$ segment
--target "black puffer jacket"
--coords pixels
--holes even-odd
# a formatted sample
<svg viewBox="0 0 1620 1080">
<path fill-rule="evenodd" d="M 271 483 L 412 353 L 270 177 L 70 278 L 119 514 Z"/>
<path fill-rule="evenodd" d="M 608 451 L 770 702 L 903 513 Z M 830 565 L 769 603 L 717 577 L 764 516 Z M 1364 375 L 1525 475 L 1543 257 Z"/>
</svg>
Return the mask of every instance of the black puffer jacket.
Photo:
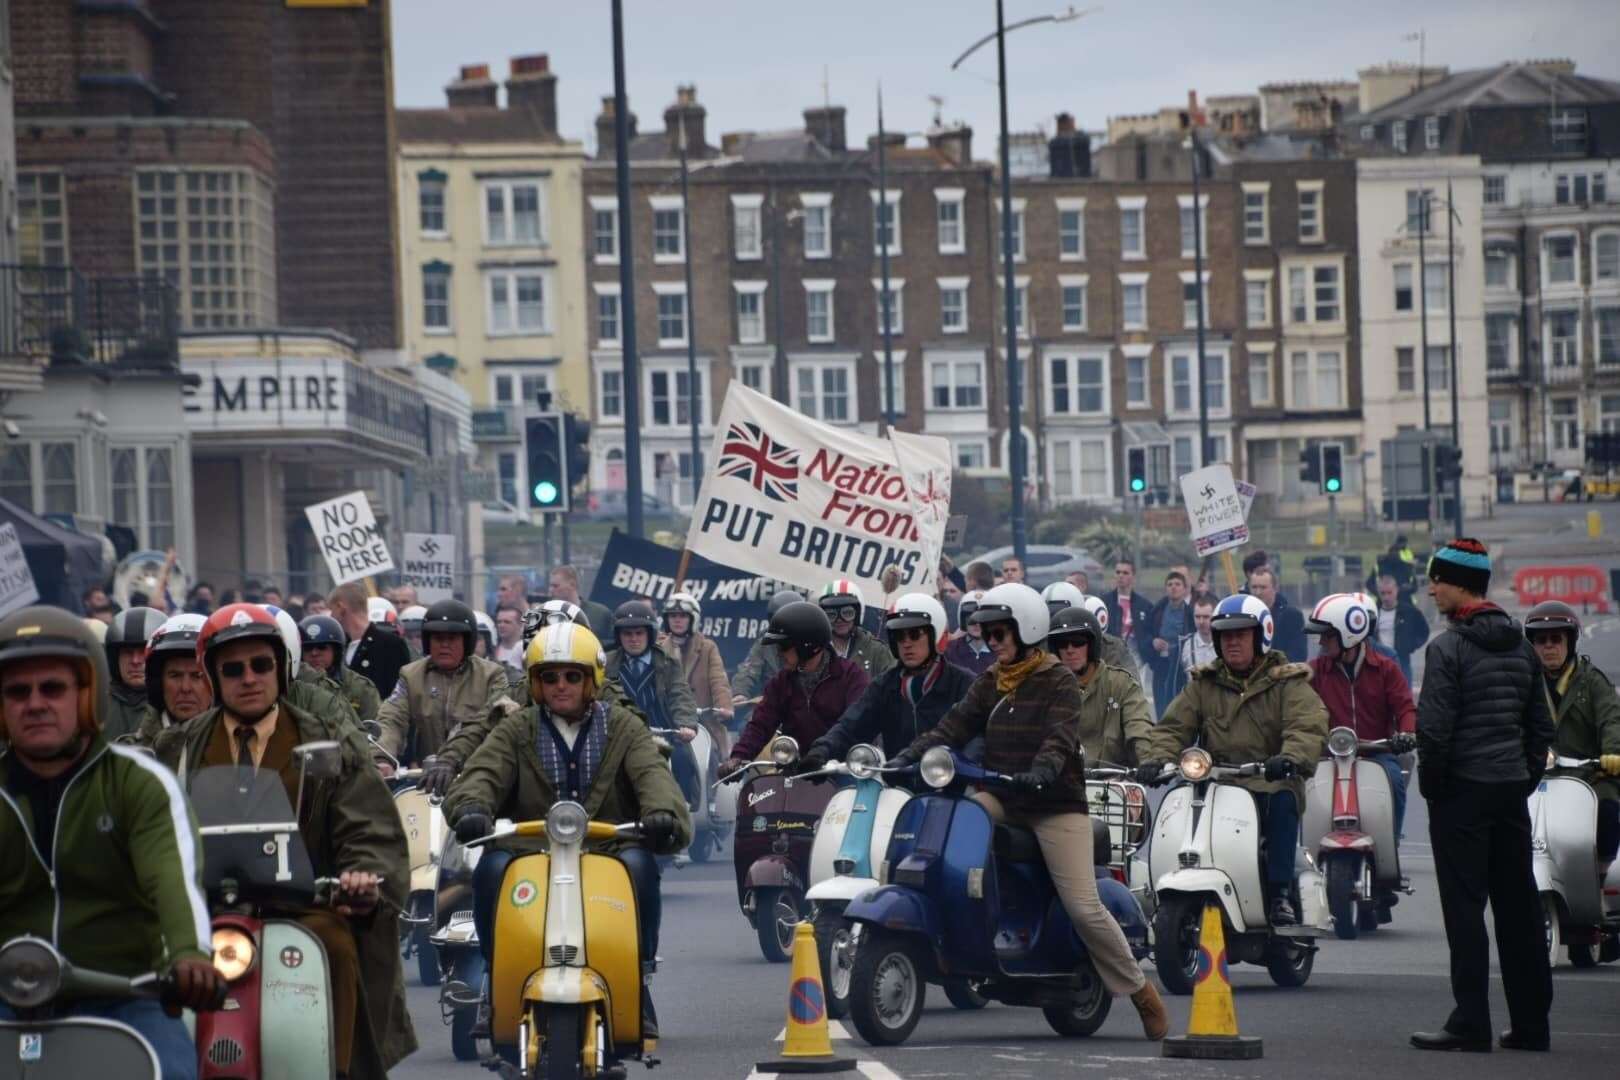
<svg viewBox="0 0 1620 1080">
<path fill-rule="evenodd" d="M 1540 779 L 1554 734 L 1539 663 L 1519 624 L 1492 603 L 1465 608 L 1428 647 L 1417 721 L 1420 790 L 1427 799 L 1444 797 L 1453 781 L 1481 783 L 1529 783 Z"/>
<path fill-rule="evenodd" d="M 896 666 L 877 678 L 854 704 L 849 706 L 834 727 L 815 742 L 827 748 L 830 760 L 842 760 L 852 746 L 865 742 L 878 744 L 888 758 L 908 747 L 920 735 L 936 726 L 945 713 L 965 697 L 975 678 L 972 674 L 946 662 L 939 677 L 916 707 L 901 696 L 901 681 L 905 673 L 903 668 Z"/>
</svg>

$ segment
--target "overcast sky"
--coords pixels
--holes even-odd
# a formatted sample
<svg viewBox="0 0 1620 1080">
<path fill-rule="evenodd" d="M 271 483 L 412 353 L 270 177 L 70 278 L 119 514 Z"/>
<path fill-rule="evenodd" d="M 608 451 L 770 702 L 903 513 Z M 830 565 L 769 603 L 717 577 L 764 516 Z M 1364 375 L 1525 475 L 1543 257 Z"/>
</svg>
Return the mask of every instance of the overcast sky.
<svg viewBox="0 0 1620 1080">
<path fill-rule="evenodd" d="M 1620 81 L 1620 5 L 1611 0 L 1360 0 L 1331 4 L 1294 0 L 1111 0 L 1076 22 L 1027 28 L 1008 37 L 1009 117 L 1015 131 L 1050 125 L 1056 112 L 1070 110 L 1087 130 L 1101 130 L 1110 115 L 1146 112 L 1185 101 L 1189 88 L 1205 96 L 1253 91 L 1263 82 L 1354 78 L 1357 68 L 1388 60 L 1417 61 L 1419 45 L 1402 37 L 1425 29 L 1428 62 L 1459 70 L 1519 59 L 1555 56 L 1574 58 L 1579 72 Z M 852 145 L 876 128 L 876 85 L 881 80 L 889 129 L 922 131 L 934 115 L 930 95 L 943 96 L 945 120 L 965 120 L 974 128 L 976 157 L 993 153 L 997 115 L 993 42 L 952 72 L 955 56 L 994 27 L 994 0 L 624 0 L 629 97 L 643 130 L 658 130 L 677 83 L 694 82 L 706 110 L 709 141 L 718 144 L 720 132 L 799 127 L 802 108 L 822 103 L 824 71 L 832 103 L 846 106 Z M 393 0 L 396 94 L 401 106 L 442 106 L 443 88 L 462 64 L 487 62 L 502 81 L 511 55 L 546 52 L 559 79 L 559 122 L 564 134 L 594 144 L 594 121 L 602 96 L 612 92 L 611 15 L 605 0 Z M 1007 22 L 1065 9 L 1068 0 L 1006 0 Z"/>
</svg>

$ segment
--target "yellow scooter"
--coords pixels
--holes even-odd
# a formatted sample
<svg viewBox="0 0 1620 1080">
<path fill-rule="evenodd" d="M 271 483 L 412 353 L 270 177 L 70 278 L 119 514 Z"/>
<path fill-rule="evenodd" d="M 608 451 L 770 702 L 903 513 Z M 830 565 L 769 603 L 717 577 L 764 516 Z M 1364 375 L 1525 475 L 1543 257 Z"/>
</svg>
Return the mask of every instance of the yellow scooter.
<svg viewBox="0 0 1620 1080">
<path fill-rule="evenodd" d="M 589 820 L 582 805 L 558 801 L 542 821 L 521 822 L 469 843 L 470 848 L 507 836 L 546 837 L 548 852 L 515 857 L 505 872 L 494 922 L 493 963 L 489 981 L 492 1040 L 499 1054 L 519 1070 L 514 1075 L 559 1080 L 625 1076 L 623 1061 L 638 1058 L 651 1065 L 654 1040 L 643 1040 L 641 1008 L 643 980 L 636 901 L 629 872 L 614 855 L 583 852 L 585 842 L 638 838 L 640 823 L 618 825 Z"/>
</svg>

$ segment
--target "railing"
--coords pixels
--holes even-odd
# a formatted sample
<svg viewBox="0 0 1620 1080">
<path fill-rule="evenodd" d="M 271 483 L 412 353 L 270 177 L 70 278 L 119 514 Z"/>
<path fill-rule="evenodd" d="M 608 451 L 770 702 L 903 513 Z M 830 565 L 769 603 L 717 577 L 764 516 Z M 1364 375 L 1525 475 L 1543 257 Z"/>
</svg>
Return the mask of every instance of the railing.
<svg viewBox="0 0 1620 1080">
<path fill-rule="evenodd" d="M 30 357 L 57 363 L 93 363 L 148 367 L 172 367 L 178 364 L 179 305 L 176 290 L 162 279 L 122 277 L 88 278 L 70 267 L 49 267 L 0 264 L 0 355 Z"/>
</svg>

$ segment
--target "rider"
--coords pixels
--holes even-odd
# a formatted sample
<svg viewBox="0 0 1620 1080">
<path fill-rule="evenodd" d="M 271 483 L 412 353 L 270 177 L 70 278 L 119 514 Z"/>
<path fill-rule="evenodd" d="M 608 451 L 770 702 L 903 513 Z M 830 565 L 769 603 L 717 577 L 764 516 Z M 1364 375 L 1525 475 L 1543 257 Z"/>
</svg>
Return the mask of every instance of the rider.
<svg viewBox="0 0 1620 1080">
<path fill-rule="evenodd" d="M 900 596 L 885 617 L 885 632 L 898 664 L 871 682 L 855 704 L 848 708 L 833 728 L 814 742 L 801 758 L 798 771 L 806 772 L 821 768 L 830 760 L 842 760 L 852 745 L 875 742 L 888 757 L 899 754 L 921 734 L 935 727 L 943 715 L 965 696 L 975 676 L 948 663 L 938 646 L 949 630 L 944 605 L 925 593 L 911 593 Z"/>
<path fill-rule="evenodd" d="M 672 753 L 671 764 L 680 787 L 690 806 L 703 804 L 698 771 L 693 754 L 685 746 L 695 737 L 697 722 L 693 695 L 677 659 L 653 641 L 658 619 L 650 602 L 634 600 L 622 603 L 613 613 L 614 647 L 605 656 L 605 677 L 618 680 L 631 704 L 638 708 L 652 728 L 673 730 L 684 751 Z"/>
<path fill-rule="evenodd" d="M 1609 678 L 1587 657 L 1576 654 L 1582 623 L 1573 609 L 1560 601 L 1545 601 L 1531 609 L 1525 620 L 1525 632 L 1543 665 L 1550 710 L 1557 725 L 1553 747 L 1558 756 L 1599 759 L 1597 768 L 1559 769 L 1553 772 L 1579 776 L 1592 785 L 1598 796 L 1597 844 L 1600 882 L 1604 879 L 1620 848 L 1620 752 L 1620 701 Z"/>
<path fill-rule="evenodd" d="M 111 678 L 110 694 L 102 730 L 110 741 L 139 732 L 149 700 L 146 688 L 146 644 L 168 617 L 151 607 L 131 607 L 115 615 L 106 631 L 104 645 Z"/>
<path fill-rule="evenodd" d="M 412 604 L 400 612 L 398 618 L 399 629 L 411 652 L 411 659 L 419 659 L 423 654 L 422 623 L 428 609 L 420 604 Z"/>
<path fill-rule="evenodd" d="M 1271 896 L 1269 913 L 1273 926 L 1295 925 L 1299 921 L 1292 898 L 1300 811 L 1305 797 L 1303 776 L 1313 773 L 1327 735 L 1327 711 L 1309 683 L 1310 666 L 1289 661 L 1282 652 L 1271 649 L 1274 624 L 1269 608 L 1255 596 L 1237 593 L 1220 601 L 1211 624 L 1220 660 L 1192 671 L 1187 686 L 1168 706 L 1154 731 L 1147 758 L 1138 771 L 1142 782 L 1160 782 L 1164 764 L 1196 741 L 1219 763 L 1235 764 L 1264 759 L 1263 776 L 1232 781 L 1254 793 L 1267 846 L 1266 874 Z"/>
<path fill-rule="evenodd" d="M 477 632 L 474 655 L 480 658 L 493 660 L 498 638 L 498 631 L 492 617 L 487 613 L 480 610 L 474 610 L 474 617 Z"/>
<path fill-rule="evenodd" d="M 894 666 L 897 661 L 889 649 L 861 625 L 865 609 L 862 594 L 855 582 L 841 578 L 824 586 L 817 603 L 829 618 L 832 636 L 830 647 L 835 655 L 859 664 L 869 679 L 874 679 Z"/>
<path fill-rule="evenodd" d="M 701 721 L 710 733 L 717 751 L 723 755 L 729 740 L 726 724 L 733 717 L 732 694 L 718 646 L 714 640 L 701 632 L 702 608 L 696 598 L 686 591 L 671 594 L 663 608 L 664 634 L 659 643 L 679 661 L 693 696 L 695 708 L 706 711 L 699 714 Z"/>
<path fill-rule="evenodd" d="M 777 731 L 792 737 L 804 748 L 823 736 L 863 694 L 870 683 L 867 674 L 857 662 L 838 656 L 831 647 L 833 629 L 825 611 L 817 605 L 801 601 L 784 605 L 772 617 L 763 641 L 780 652 L 782 667 L 765 687 L 762 699 L 731 750 L 731 757 L 721 769 L 721 776 L 731 776 L 758 755 Z"/>
<path fill-rule="evenodd" d="M 1054 617 L 1060 612 L 1072 607 L 1077 608 L 1084 605 L 1085 595 L 1077 586 L 1065 580 L 1050 583 L 1042 591 L 1042 598 L 1046 605 L 1050 617 Z"/>
<path fill-rule="evenodd" d="M 1078 742 L 1083 720 L 1081 696 L 1072 673 L 1040 647 L 1048 635 L 1049 615 L 1039 594 L 1022 583 L 1005 583 L 988 590 L 972 618 L 981 625 L 998 662 L 974 681 L 965 698 L 893 760 L 895 765 L 914 764 L 928 748 L 942 745 L 960 748 L 976 736 L 984 736 L 984 766 L 991 771 L 1012 774 L 1010 787 L 994 794 L 983 790 L 973 797 L 997 823 L 1008 821 L 1034 831 L 1052 881 L 1074 928 L 1084 943 L 1101 979 L 1110 993 L 1131 995 L 1149 1039 L 1163 1039 L 1168 1029 L 1168 1015 L 1155 987 L 1145 979 L 1120 928 L 1099 899 L 1094 872 L 1092 829 L 1088 818 L 1085 779 L 1086 760 Z"/>
<path fill-rule="evenodd" d="M 1125 767 L 1134 766 L 1146 753 L 1154 724 L 1152 712 L 1133 672 L 1104 661 L 1098 654 L 1103 633 L 1095 615 L 1083 607 L 1069 607 L 1053 615 L 1046 641 L 1048 650 L 1075 676 L 1080 696 L 1079 740 L 1087 760 L 1096 766 L 1105 763 Z"/>
<path fill-rule="evenodd" d="M 748 657 L 738 669 L 732 681 L 732 706 L 742 705 L 759 693 L 781 668 L 781 656 L 775 646 L 767 643 L 768 631 L 752 644 Z M 774 593 L 767 605 L 767 619 L 771 618 L 787 604 L 804 601 L 805 595 L 789 588 Z"/>
<path fill-rule="evenodd" d="M 994 654 L 983 640 L 981 627 L 971 621 L 971 615 L 976 610 L 984 595 L 984 590 L 975 589 L 963 593 L 958 604 L 957 618 L 959 630 L 951 639 L 944 652 L 946 661 L 962 669 L 975 677 L 987 670 L 994 661 Z"/>
<path fill-rule="evenodd" d="M 1108 604 L 1099 596 L 1087 594 L 1080 606 L 1093 615 L 1102 634 L 1102 643 L 1100 647 L 1100 657 L 1104 663 L 1126 670 L 1139 682 L 1140 670 L 1133 652 L 1125 640 L 1108 632 L 1109 622 Z"/>
<path fill-rule="evenodd" d="M 275 769 L 287 790 L 289 803 L 300 807 L 299 829 L 316 875 L 339 878 L 333 906 L 300 910 L 295 917 L 323 943 L 330 963 L 332 1017 L 338 1074 L 379 1076 L 416 1048 L 415 1036 L 405 1006 L 396 913 L 405 902 L 409 883 L 409 862 L 403 829 L 387 788 L 334 716 L 308 712 L 288 696 L 292 682 L 287 644 L 274 616 L 260 605 L 242 603 L 224 606 L 209 617 L 198 637 L 197 654 L 213 686 L 216 706 L 158 737 L 156 756 L 184 780 L 189 771 L 205 767 L 253 765 L 255 769 Z M 292 750 L 300 744 L 332 739 L 341 743 L 341 774 L 321 791 L 298 800 L 301 773 Z"/>
<path fill-rule="evenodd" d="M 604 679 L 604 657 L 598 640 L 586 626 L 561 623 L 545 626 L 528 644 L 525 659 L 532 697 L 539 702 L 501 720 L 471 757 L 443 807 L 459 838 L 466 841 L 489 834 L 495 817 L 523 820 L 543 819 L 559 798 L 581 803 L 591 820 L 615 823 L 641 822 L 643 839 L 609 845 L 624 863 L 636 893 L 642 963 L 647 971 L 657 954 L 661 913 L 659 871 L 655 856 L 681 850 L 691 841 L 692 827 L 687 807 L 646 724 L 626 707 L 596 698 Z M 510 838 L 485 848 L 474 874 L 474 913 L 479 943 L 487 959 L 493 956 L 495 907 L 507 866 L 517 854 L 543 850 L 543 841 Z M 656 1037 L 658 1031 L 649 993 L 643 989 L 643 1036 Z"/>
<path fill-rule="evenodd" d="M 3 704 L 5 738 L 0 740 L 0 942 L 29 934 L 49 941 L 75 965 L 128 978 L 160 969 L 173 975 L 176 1003 L 196 1009 L 215 1008 L 226 985 L 210 960 L 212 930 L 200 886 L 201 847 L 187 799 L 172 774 L 141 752 L 111 744 L 101 729 L 109 680 L 103 649 L 79 618 L 55 607 L 24 607 L 0 622 L 0 700 Z M 73 1003 L 71 1013 L 115 1019 L 139 1031 L 155 1049 L 165 1077 L 196 1077 L 198 1054 L 184 1024 L 150 1000 L 91 999 Z M 15 1019 L 8 1007 L 0 1003 L 0 1019 Z"/>
<path fill-rule="evenodd" d="M 161 625 L 148 641 L 145 663 L 148 703 L 138 732 L 137 743 L 150 747 L 160 732 L 190 720 L 212 705 L 212 688 L 196 657 L 196 639 L 207 618 L 203 615 L 188 613 L 172 616 Z"/>
<path fill-rule="evenodd" d="M 1306 633 L 1320 636 L 1320 654 L 1309 662 L 1312 686 L 1327 709 L 1330 727 L 1351 727 L 1360 741 L 1390 740 L 1390 749 L 1362 755 L 1378 763 L 1387 774 L 1392 793 L 1397 841 L 1404 821 L 1406 791 L 1398 756 L 1415 746 L 1416 707 L 1397 660 L 1372 648 L 1370 635 L 1377 625 L 1362 593 L 1333 594 L 1319 601 L 1306 622 Z"/>
<path fill-rule="evenodd" d="M 314 615 L 305 618 L 299 625 L 301 641 L 302 661 L 296 679 L 301 682 L 325 684 L 328 689 L 338 694 L 352 706 L 362 724 L 377 719 L 381 703 L 374 684 L 350 670 L 342 662 L 347 641 L 342 626 L 330 616 Z"/>
</svg>

